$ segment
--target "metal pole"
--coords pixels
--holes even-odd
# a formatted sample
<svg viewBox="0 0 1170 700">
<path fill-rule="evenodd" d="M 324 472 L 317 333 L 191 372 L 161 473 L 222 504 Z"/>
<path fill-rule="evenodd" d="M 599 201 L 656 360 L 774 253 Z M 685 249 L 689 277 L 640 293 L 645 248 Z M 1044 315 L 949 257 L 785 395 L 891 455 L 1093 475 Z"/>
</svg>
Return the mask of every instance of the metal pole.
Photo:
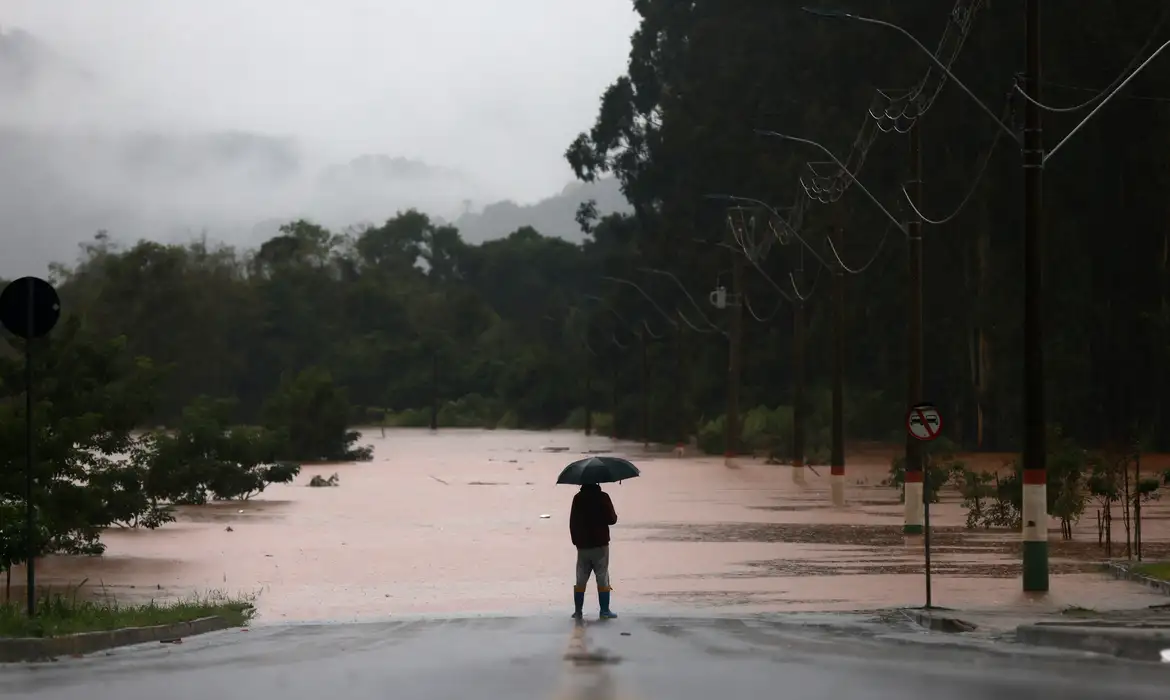
<svg viewBox="0 0 1170 700">
<path fill-rule="evenodd" d="M 593 431 L 592 408 L 592 352 L 586 343 L 585 361 L 584 412 L 585 410 L 584 422 L 585 420 L 584 431 L 586 436 L 590 436 Z"/>
<path fill-rule="evenodd" d="M 646 333 L 639 333 L 640 357 L 640 373 L 641 377 L 640 382 L 641 406 L 641 430 L 644 447 L 648 447 L 649 441 L 649 407 L 648 384 L 648 364 L 646 338 Z"/>
<path fill-rule="evenodd" d="M 923 518 L 925 577 L 925 609 L 932 609 L 932 582 L 931 549 L 930 518 L 930 484 L 929 473 L 927 469 L 923 473 Z"/>
<path fill-rule="evenodd" d="M 793 482 L 805 484 L 806 478 L 804 463 L 805 455 L 805 341 L 806 326 L 804 301 L 798 298 L 793 306 L 793 423 L 792 450 Z M 802 271 L 797 271 L 799 277 Z"/>
<path fill-rule="evenodd" d="M 431 378 L 431 403 L 430 430 L 435 431 L 438 427 L 438 355 L 437 350 L 432 349 Z"/>
<path fill-rule="evenodd" d="M 610 438 L 616 440 L 618 436 L 618 390 L 619 378 L 618 361 L 613 361 L 611 366 L 610 397 L 610 409 L 612 426 Z M 623 437 L 628 437 L 628 434 L 623 433 Z"/>
<path fill-rule="evenodd" d="M 1138 562 L 1142 561 L 1141 517 L 1141 493 L 1140 489 L 1141 477 L 1141 452 L 1139 447 L 1135 452 L 1135 483 L 1134 510 L 1134 545 L 1136 557 Z"/>
<path fill-rule="evenodd" d="M 685 450 L 689 437 L 686 422 L 686 411 L 685 404 L 687 397 L 687 389 L 686 372 L 684 363 L 683 332 L 681 324 L 675 324 L 675 344 L 676 396 L 675 407 L 676 429 L 676 447 L 681 450 Z"/>
<path fill-rule="evenodd" d="M 913 202 L 907 228 L 908 236 L 910 293 L 908 339 L 907 410 L 923 401 L 923 333 L 922 290 L 923 286 L 922 243 L 922 223 L 913 209 L 922 209 L 922 188 L 921 127 L 917 122 L 910 132 L 911 190 Z M 924 494 L 930 494 L 924 479 L 921 442 L 907 432 L 905 437 L 904 500 L 904 535 L 922 535 L 925 527 L 925 504 L 928 499 Z"/>
<path fill-rule="evenodd" d="M 36 610 L 35 565 L 36 551 L 34 493 L 34 470 L 36 462 L 35 453 L 33 385 L 34 381 L 32 339 L 32 331 L 35 327 L 35 287 L 31 278 L 28 283 L 27 304 L 28 337 L 25 341 L 26 424 L 25 517 L 26 571 L 27 614 L 29 618 L 35 617 Z"/>
<path fill-rule="evenodd" d="M 843 270 L 837 269 L 832 272 L 832 315 L 833 319 L 832 380 L 832 406 L 831 489 L 831 496 L 833 505 L 844 505 L 844 486 L 845 460 L 843 424 L 844 358 L 844 321 Z"/>
<path fill-rule="evenodd" d="M 1049 590 L 1049 571 L 1047 533 L 1046 458 L 1046 435 L 1042 317 L 1042 197 L 1043 149 L 1040 110 L 1032 100 L 1025 100 L 1025 122 L 1023 159 L 1025 200 L 1024 209 L 1024 317 L 1023 322 L 1024 370 L 1023 529 L 1023 588 L 1025 592 L 1045 592 Z M 1022 87 L 1025 93 L 1037 101 L 1041 100 L 1040 0 L 1026 0 L 1026 65 Z"/>
<path fill-rule="evenodd" d="M 727 407 L 725 445 L 725 459 L 732 459 L 737 456 L 740 439 L 739 412 L 739 389 L 741 369 L 742 315 L 742 292 L 743 262 L 741 256 L 732 251 L 732 298 L 728 300 L 730 315 L 729 361 L 728 368 Z"/>
</svg>

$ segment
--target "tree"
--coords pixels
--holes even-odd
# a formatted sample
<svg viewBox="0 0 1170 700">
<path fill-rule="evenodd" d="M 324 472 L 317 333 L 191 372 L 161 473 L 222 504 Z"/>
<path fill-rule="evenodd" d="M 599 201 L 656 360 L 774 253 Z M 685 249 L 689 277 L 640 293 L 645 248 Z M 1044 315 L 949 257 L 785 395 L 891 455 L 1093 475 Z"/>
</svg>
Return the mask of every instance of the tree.
<svg viewBox="0 0 1170 700">
<path fill-rule="evenodd" d="M 212 500 L 246 499 L 263 491 L 269 483 L 289 483 L 300 473 L 300 464 L 279 461 L 275 455 L 288 444 L 285 431 L 248 426 L 228 426 L 228 420 L 236 404 L 231 400 L 218 400 L 202 397 L 185 409 L 177 430 L 150 432 L 138 440 L 130 454 L 145 495 L 154 503 L 200 505 Z"/>
<path fill-rule="evenodd" d="M 265 428 L 283 433 L 283 443 L 273 450 L 284 459 L 302 461 L 337 461 L 368 460 L 372 458 L 372 450 L 368 447 L 353 448 L 360 436 L 360 432 L 348 430 L 351 410 L 345 391 L 335 385 L 328 371 L 317 367 L 311 367 L 291 376 L 286 376 L 277 391 L 267 401 L 263 410 Z"/>
<path fill-rule="evenodd" d="M 32 544 L 35 557 L 53 553 L 96 554 L 105 550 L 99 539 L 103 529 L 120 523 L 154 528 L 171 519 L 169 513 L 144 499 L 133 465 L 121 456 L 133 446 L 132 432 L 152 410 L 153 389 L 160 376 L 149 361 L 129 355 L 124 337 L 101 343 L 86 332 L 77 316 L 66 316 L 48 341 L 37 341 L 34 354 L 36 383 L 34 393 L 35 452 L 33 501 L 37 525 Z M 26 465 L 24 385 L 20 341 L 10 339 L 0 353 L 0 512 L 4 517 L 0 532 L 0 565 L 7 570 L 28 559 L 23 522 Z"/>
</svg>

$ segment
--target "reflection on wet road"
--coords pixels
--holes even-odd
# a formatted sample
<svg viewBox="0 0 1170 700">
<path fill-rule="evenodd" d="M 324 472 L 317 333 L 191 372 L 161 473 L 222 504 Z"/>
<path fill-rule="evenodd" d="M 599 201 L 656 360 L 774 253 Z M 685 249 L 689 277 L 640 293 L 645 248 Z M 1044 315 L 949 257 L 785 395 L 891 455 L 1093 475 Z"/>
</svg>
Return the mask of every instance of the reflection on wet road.
<svg viewBox="0 0 1170 700">
<path fill-rule="evenodd" d="M 33 666 L 0 668 L 0 696 L 8 700 L 51 697 L 57 700 L 235 700 L 318 700 L 322 698 L 418 700 L 653 700 L 732 700 L 913 700 L 942 697 L 952 700 L 1033 700 L 1046 697 L 1064 700 L 1163 699 L 1170 672 L 1160 667 L 1025 650 L 1015 657 L 977 646 L 953 647 L 928 644 L 921 633 L 890 634 L 889 627 L 860 618 L 830 619 L 826 616 L 726 618 L 626 618 L 578 627 L 560 616 L 539 618 L 480 618 L 338 625 L 273 626 L 221 632 L 189 639 L 181 646 L 155 644 Z"/>
</svg>

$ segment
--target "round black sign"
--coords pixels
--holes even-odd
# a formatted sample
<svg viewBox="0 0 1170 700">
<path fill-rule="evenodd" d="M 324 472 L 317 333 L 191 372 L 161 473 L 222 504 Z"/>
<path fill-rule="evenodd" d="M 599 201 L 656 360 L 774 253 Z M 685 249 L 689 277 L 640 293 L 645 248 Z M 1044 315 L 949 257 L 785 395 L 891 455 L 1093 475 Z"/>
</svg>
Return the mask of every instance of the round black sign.
<svg viewBox="0 0 1170 700">
<path fill-rule="evenodd" d="M 45 280 L 34 277 L 24 277 L 8 284 L 0 295 L 0 323 L 13 334 L 24 339 L 38 338 L 46 335 L 54 328 L 59 319 L 61 311 L 60 299 L 54 287 Z"/>
</svg>

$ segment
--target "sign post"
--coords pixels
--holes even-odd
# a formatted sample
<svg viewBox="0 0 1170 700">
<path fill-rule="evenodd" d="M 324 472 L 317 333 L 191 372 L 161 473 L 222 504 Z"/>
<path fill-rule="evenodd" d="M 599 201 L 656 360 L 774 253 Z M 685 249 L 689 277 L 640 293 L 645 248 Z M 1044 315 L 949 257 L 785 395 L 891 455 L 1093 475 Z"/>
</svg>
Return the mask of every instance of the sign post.
<svg viewBox="0 0 1170 700">
<path fill-rule="evenodd" d="M 906 427 L 910 436 L 922 442 L 932 442 L 940 436 L 942 428 L 942 419 L 937 407 L 929 403 L 920 403 L 911 407 L 906 416 Z M 929 457 L 924 462 L 922 472 L 923 525 L 924 543 L 926 609 L 932 608 L 931 553 L 930 524 L 929 516 L 930 508 L 930 462 Z"/>
<path fill-rule="evenodd" d="M 25 482 L 25 533 L 27 592 L 27 613 L 30 618 L 34 616 L 36 607 L 35 572 L 36 537 L 35 532 L 35 511 L 33 502 L 35 459 L 34 408 L 33 395 L 34 380 L 33 365 L 33 341 L 46 335 L 54 328 L 59 319 L 61 310 L 59 296 L 51 284 L 37 277 L 24 277 L 8 284 L 0 295 L 0 324 L 14 335 L 24 339 L 25 371 L 26 449 Z"/>
</svg>

